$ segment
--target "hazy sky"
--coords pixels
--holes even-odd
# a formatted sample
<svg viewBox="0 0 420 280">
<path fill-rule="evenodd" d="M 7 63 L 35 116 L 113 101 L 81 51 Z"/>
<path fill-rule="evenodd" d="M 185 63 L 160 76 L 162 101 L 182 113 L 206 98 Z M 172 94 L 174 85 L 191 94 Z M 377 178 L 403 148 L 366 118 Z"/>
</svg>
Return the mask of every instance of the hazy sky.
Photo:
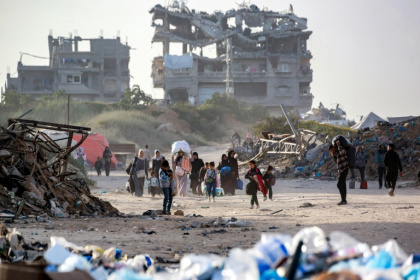
<svg viewBox="0 0 420 280">
<path fill-rule="evenodd" d="M 317 106 L 320 101 L 330 108 L 339 102 L 351 118 L 358 118 L 372 111 L 383 117 L 405 115 L 420 115 L 419 103 L 420 97 L 420 0 L 292 0 L 288 1 L 274 0 L 256 0 L 251 2 L 259 6 L 279 11 L 286 10 L 292 4 L 297 15 L 308 18 L 308 30 L 313 31 L 308 46 L 314 56 L 312 60 L 313 80 L 311 87 L 315 97 L 313 106 Z M 19 51 L 41 56 L 48 56 L 47 36 L 52 28 L 54 37 L 67 36 L 75 31 L 83 38 L 97 38 L 102 30 L 105 38 L 115 37 L 119 29 L 123 43 L 128 36 L 128 43 L 132 46 L 130 68 L 132 77 L 131 85 L 138 84 L 148 93 L 159 94 L 152 86 L 150 75 L 151 61 L 155 55 L 161 55 L 161 45 L 157 44 L 152 49 L 151 40 L 154 29 L 150 25 L 152 16 L 147 12 L 157 3 L 164 5 L 169 1 L 139 0 L 35 0 L 2 0 L 0 12 L 0 83 L 4 84 L 8 65 L 11 73 L 15 73 L 20 56 Z M 192 9 L 210 12 L 235 8 L 241 0 L 188 0 L 187 5 Z M 47 64 L 47 60 L 32 58 L 25 55 L 22 60 L 24 65 L 37 64 Z"/>
</svg>

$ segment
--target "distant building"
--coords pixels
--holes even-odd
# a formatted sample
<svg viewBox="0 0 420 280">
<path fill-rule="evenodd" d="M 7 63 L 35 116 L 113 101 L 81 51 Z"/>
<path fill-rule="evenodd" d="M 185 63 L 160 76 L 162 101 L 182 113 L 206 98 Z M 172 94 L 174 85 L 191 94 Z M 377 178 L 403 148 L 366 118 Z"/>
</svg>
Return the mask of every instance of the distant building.
<svg viewBox="0 0 420 280">
<path fill-rule="evenodd" d="M 62 37 L 54 38 L 48 35 L 49 59 L 49 66 L 35 66 L 25 65 L 20 61 L 17 68 L 18 78 L 12 78 L 8 72 L 6 90 L 14 90 L 22 94 L 28 94 L 37 98 L 43 95 L 53 93 L 59 90 L 63 90 L 73 98 L 88 101 L 92 101 L 97 100 L 107 102 L 114 102 L 120 100 L 125 89 L 130 87 L 130 74 L 129 70 L 130 50 L 129 46 L 121 43 L 119 36 L 115 39 L 103 39 L 102 37 L 95 39 L 83 39 L 78 36 L 71 38 L 66 38 Z M 90 45 L 90 50 L 86 51 L 79 51 L 79 43 L 83 41 L 89 41 Z"/>
<path fill-rule="evenodd" d="M 301 114 L 311 109 L 313 97 L 310 85 L 312 81 L 311 53 L 307 48 L 307 41 L 312 32 L 307 30 L 307 19 L 295 16 L 292 6 L 287 12 L 262 11 L 255 5 L 240 5 L 238 10 L 233 9 L 224 13 L 218 12 L 211 14 L 189 10 L 184 1 L 173 1 L 172 5 L 166 8 L 158 5 L 151 9 L 152 21 L 155 30 L 152 43 L 162 43 L 163 56 L 155 57 L 152 64 L 152 77 L 155 88 L 163 88 L 167 102 L 186 101 L 199 105 L 216 92 L 224 93 L 251 104 L 260 104 L 267 107 L 272 114 L 280 114 L 279 105 L 281 103 L 290 108 L 296 108 Z M 213 50 L 216 57 L 204 57 L 202 51 L 206 48 Z M 182 46 L 182 55 L 175 55 L 172 48 L 173 44 Z"/>
</svg>

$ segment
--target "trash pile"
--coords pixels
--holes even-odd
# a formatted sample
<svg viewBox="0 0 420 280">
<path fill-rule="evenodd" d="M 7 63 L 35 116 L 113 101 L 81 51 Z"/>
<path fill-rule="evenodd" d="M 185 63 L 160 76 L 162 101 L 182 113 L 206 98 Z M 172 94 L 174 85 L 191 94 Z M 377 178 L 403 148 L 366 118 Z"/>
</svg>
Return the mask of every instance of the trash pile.
<svg viewBox="0 0 420 280">
<path fill-rule="evenodd" d="M 11 231 L 1 225 L 0 232 L 0 279 L 34 279 L 35 274 L 42 276 L 46 274 L 52 279 L 72 279 L 119 280 L 128 279 L 132 280 L 161 279 L 209 279 L 213 280 L 232 279 L 260 279 L 264 280 L 301 279 L 335 279 L 346 276 L 346 279 L 417 279 L 420 275 L 420 255 L 407 256 L 394 239 L 383 244 L 371 247 L 367 244 L 360 242 L 343 232 L 335 231 L 328 236 L 318 227 L 303 228 L 293 237 L 286 234 L 263 234 L 261 240 L 252 248 L 244 250 L 239 248 L 232 249 L 227 257 L 212 255 L 185 255 L 178 264 L 174 262 L 162 264 L 156 263 L 150 256 L 141 254 L 129 259 L 120 249 L 112 247 L 105 250 L 97 246 L 78 246 L 61 237 L 51 237 L 51 245 L 34 242 L 26 244 L 23 237 L 16 230 Z M 59 278 L 60 275 L 70 277 L 74 278 Z"/>
<path fill-rule="evenodd" d="M 361 131 L 347 137 L 349 138 L 355 146 L 362 145 L 367 156 L 368 161 L 366 165 L 365 173 L 368 180 L 375 180 L 378 175 L 375 154 L 381 143 L 389 144 L 394 143 L 396 147 L 396 151 L 399 155 L 403 166 L 403 180 L 418 180 L 417 174 L 420 169 L 420 124 L 412 123 L 406 123 L 401 125 L 381 124 L 369 130 Z M 331 141 L 328 141 L 328 143 L 317 141 L 315 145 L 309 146 L 304 158 L 299 161 L 297 157 L 283 156 L 271 162 L 272 158 L 265 157 L 261 162 L 263 166 L 271 164 L 277 168 L 278 176 L 283 178 L 300 177 L 326 179 L 335 177 L 337 173 L 336 165 L 328 151 L 328 147 Z M 359 172 L 355 168 L 355 175 L 359 177 Z"/>
<path fill-rule="evenodd" d="M 21 215 L 40 215 L 45 213 L 53 217 L 65 217 L 76 214 L 83 215 L 107 215 L 118 214 L 118 210 L 113 207 L 109 202 L 102 201 L 91 194 L 87 182 L 83 179 L 78 178 L 77 173 L 78 169 L 68 164 L 68 158 L 71 152 L 79 146 L 88 135 L 86 128 L 32 121 L 10 119 L 8 128 L 0 127 L 0 210 L 2 218 L 17 218 Z M 67 141 L 70 147 L 60 147 L 56 142 L 64 139 L 53 140 L 40 129 L 44 128 L 68 132 Z M 82 140 L 75 145 L 71 146 L 73 133 L 79 133 L 83 134 Z"/>
</svg>

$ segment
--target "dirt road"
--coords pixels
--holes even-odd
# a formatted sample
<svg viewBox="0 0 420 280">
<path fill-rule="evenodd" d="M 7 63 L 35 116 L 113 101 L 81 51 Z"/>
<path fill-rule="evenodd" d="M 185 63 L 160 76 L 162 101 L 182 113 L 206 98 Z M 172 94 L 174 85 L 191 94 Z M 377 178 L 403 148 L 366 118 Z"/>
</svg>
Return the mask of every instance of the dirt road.
<svg viewBox="0 0 420 280">
<path fill-rule="evenodd" d="M 380 244 L 390 239 L 395 239 L 407 253 L 420 252 L 420 224 L 418 219 L 420 211 L 420 189 L 396 189 L 394 197 L 387 196 L 386 189 L 377 189 L 377 182 L 369 182 L 369 189 L 365 190 L 356 189 L 348 190 L 348 206 L 337 206 L 339 196 L 335 181 L 278 180 L 274 190 L 274 201 L 264 201 L 259 193 L 261 209 L 249 209 L 251 199 L 242 191 L 238 191 L 236 196 L 217 197 L 215 204 L 204 197 L 193 196 L 190 192 L 183 198 L 176 197 L 172 211 L 182 209 L 186 215 L 198 215 L 203 217 L 191 217 L 165 216 L 154 219 L 137 217 L 129 218 L 95 218 L 87 217 L 76 219 L 53 219 L 54 229 L 48 230 L 44 229 L 46 223 L 28 223 L 19 222 L 14 225 L 30 240 L 48 241 L 50 236 L 63 236 L 70 241 L 80 245 L 94 244 L 106 248 L 113 246 L 118 247 L 130 256 L 142 253 L 147 253 L 154 257 L 159 256 L 167 260 L 174 260 L 187 253 L 207 253 L 226 254 L 230 248 L 237 247 L 249 248 L 259 241 L 261 232 L 294 233 L 307 226 L 319 226 L 327 233 L 337 230 L 346 232 L 357 239 L 371 245 Z M 162 208 L 162 197 L 152 198 L 147 195 L 143 198 L 133 197 L 123 190 L 128 176 L 123 172 L 111 172 L 111 177 L 94 177 L 99 186 L 91 191 L 99 197 L 109 201 L 122 212 L 140 215 L 149 209 L 158 210 Z M 253 222 L 253 226 L 240 228 L 215 228 L 191 228 L 191 223 L 197 221 L 205 223 L 218 217 L 233 218 Z M 198 152 L 207 162 L 211 149 L 204 148 Z M 303 203 L 312 203 L 312 207 L 302 208 Z M 283 211 L 272 215 L 269 214 L 279 210 Z"/>
</svg>

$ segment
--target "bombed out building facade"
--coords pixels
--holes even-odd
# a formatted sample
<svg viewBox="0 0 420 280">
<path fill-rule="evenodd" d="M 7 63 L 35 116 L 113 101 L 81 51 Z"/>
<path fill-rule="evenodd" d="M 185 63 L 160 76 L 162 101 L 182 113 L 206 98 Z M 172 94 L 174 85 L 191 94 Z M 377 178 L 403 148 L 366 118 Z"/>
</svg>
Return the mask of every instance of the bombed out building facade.
<svg viewBox="0 0 420 280">
<path fill-rule="evenodd" d="M 291 5 L 288 12 L 277 12 L 266 10 L 261 10 L 255 5 L 240 5 L 238 9 L 225 12 L 216 12 L 212 14 L 190 10 L 183 2 L 173 1 L 172 5 L 166 8 L 158 5 L 151 9 L 152 25 L 155 29 L 152 43 L 161 43 L 163 56 L 155 57 L 152 64 L 152 75 L 154 87 L 163 89 L 166 102 L 188 101 L 197 105 L 201 104 L 215 92 L 224 93 L 251 104 L 259 104 L 267 107 L 272 114 L 278 114 L 278 105 L 282 104 L 290 108 L 296 108 L 301 114 L 311 109 L 313 97 L 310 86 L 312 80 L 311 53 L 307 48 L 307 41 L 312 32 L 307 30 L 307 19 L 295 16 Z M 173 54 L 172 45 L 182 46 L 182 53 Z M 206 48 L 213 51 L 213 56 L 202 55 Z"/>
<path fill-rule="evenodd" d="M 115 102 L 121 99 L 125 89 L 130 87 L 130 71 L 129 73 L 130 50 L 129 46 L 120 42 L 120 38 L 110 39 L 105 39 L 101 37 L 93 39 L 83 39 L 78 36 L 66 38 L 62 37 L 54 38 L 48 35 L 49 59 L 49 63 L 45 66 L 24 65 L 22 62 L 22 53 L 17 69 L 18 76 L 14 78 L 7 74 L 6 90 L 14 90 L 22 94 L 27 94 L 37 98 L 43 95 L 51 94 L 59 90 L 63 90 L 73 98 L 85 101 L 92 101 Z M 81 50 L 80 47 L 83 42 L 85 49 Z"/>
</svg>

